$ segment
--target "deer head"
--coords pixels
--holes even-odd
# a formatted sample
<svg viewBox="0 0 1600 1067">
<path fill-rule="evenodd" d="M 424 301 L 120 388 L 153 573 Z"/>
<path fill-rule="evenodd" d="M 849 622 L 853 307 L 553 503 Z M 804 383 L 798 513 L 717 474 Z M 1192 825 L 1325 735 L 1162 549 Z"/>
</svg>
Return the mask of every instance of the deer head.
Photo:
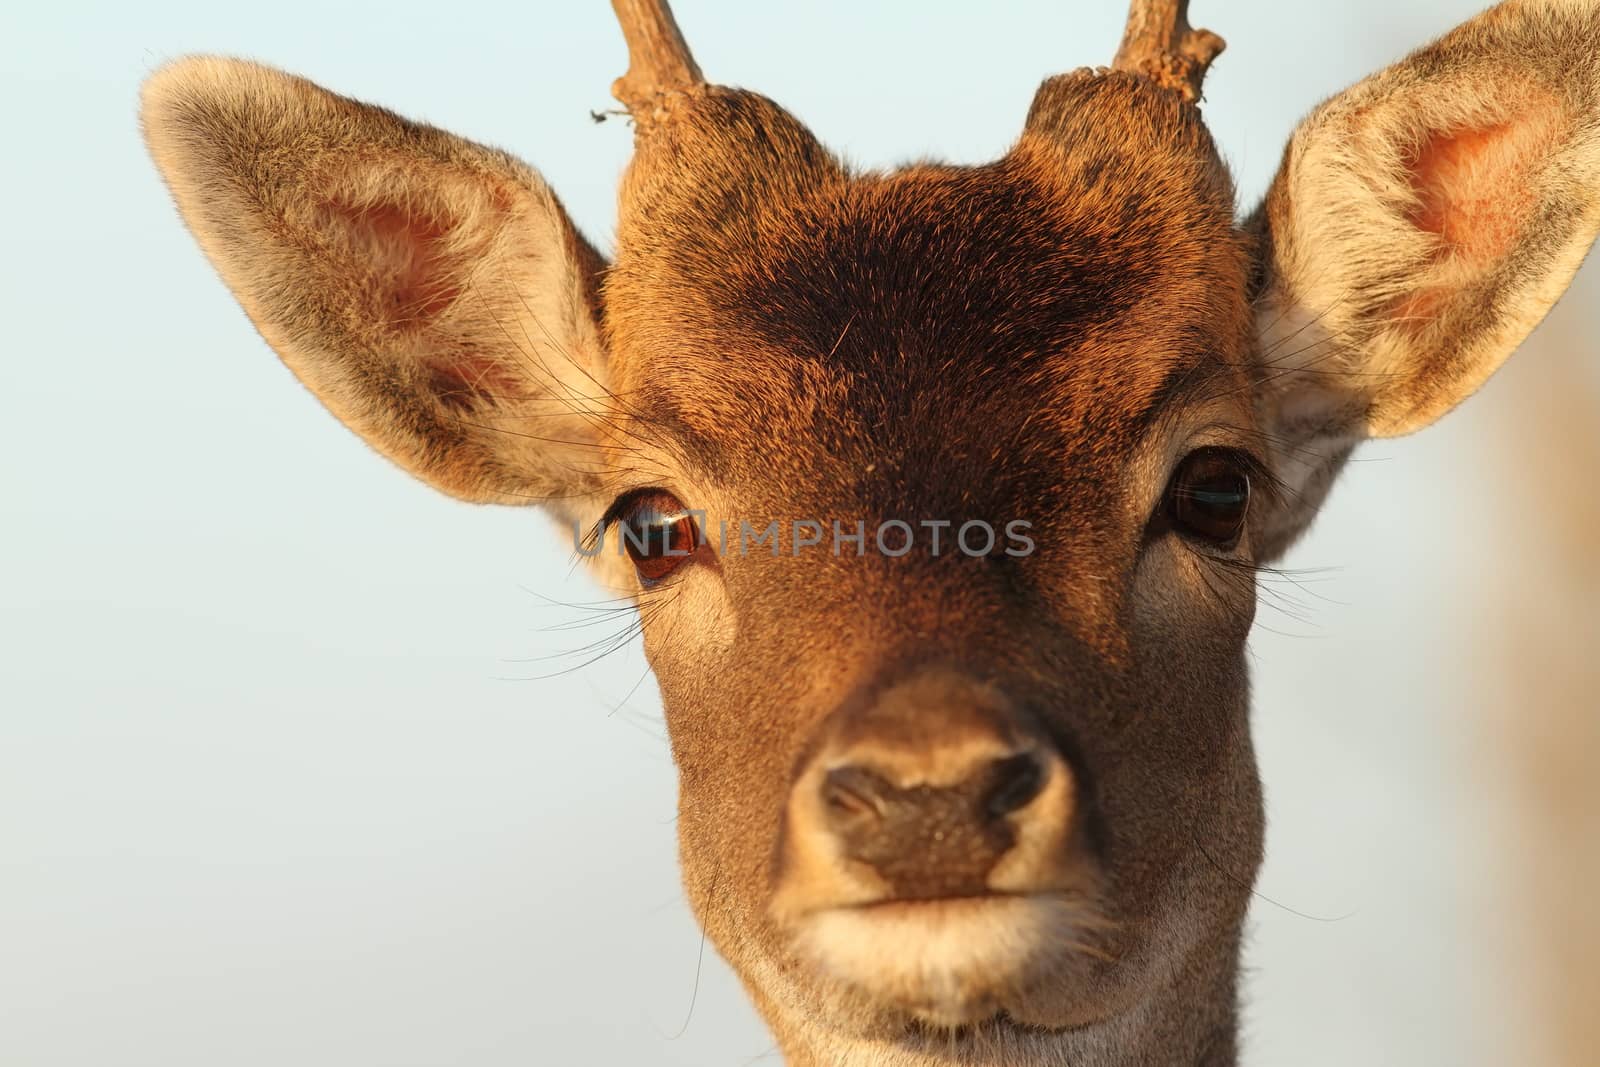
<svg viewBox="0 0 1600 1067">
<path fill-rule="evenodd" d="M 1255 607 L 1255 573 L 1302 533 L 1356 443 L 1423 427 L 1478 388 L 1558 299 L 1600 228 L 1600 6 L 1592 0 L 1511 0 L 1321 106 L 1296 131 L 1264 204 L 1241 222 L 1230 181 L 1197 110 L 1202 76 L 1223 42 L 1188 25 L 1182 0 L 1136 1 L 1114 68 L 1049 77 L 1038 91 L 1014 148 L 994 163 L 853 173 L 771 100 L 705 82 L 662 2 L 616 0 L 632 62 L 614 89 L 636 124 L 636 154 L 622 184 L 616 256 L 609 263 L 579 234 L 539 175 L 514 158 L 245 61 L 188 58 L 152 76 L 142 105 L 146 138 L 187 222 L 262 334 L 324 405 L 381 452 L 437 489 L 471 501 L 539 504 L 582 531 L 598 577 L 637 599 L 680 774 L 680 850 L 690 903 L 797 1063 L 1231 1064 L 1239 933 L 1262 846 L 1262 805 L 1248 727 L 1244 645 Z"/>
</svg>

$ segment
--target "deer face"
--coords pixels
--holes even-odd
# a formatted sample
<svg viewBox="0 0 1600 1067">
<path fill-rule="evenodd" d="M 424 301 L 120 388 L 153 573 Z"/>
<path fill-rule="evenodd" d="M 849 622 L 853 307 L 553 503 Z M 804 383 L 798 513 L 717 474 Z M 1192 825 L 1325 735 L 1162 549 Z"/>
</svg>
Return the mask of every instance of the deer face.
<svg viewBox="0 0 1600 1067">
<path fill-rule="evenodd" d="M 248 63 L 193 59 L 164 70 L 146 88 L 146 136 L 192 228 L 264 335 L 323 402 L 376 447 L 433 485 L 468 500 L 543 503 L 587 537 L 599 579 L 637 599 L 680 774 L 680 843 L 690 901 L 795 1058 L 829 1063 L 1004 1062 L 1229 1063 L 1238 936 L 1261 848 L 1262 808 L 1248 730 L 1244 644 L 1254 611 L 1254 573 L 1302 531 L 1356 441 L 1420 427 L 1478 387 L 1558 297 L 1600 227 L 1600 15 L 1584 4 L 1510 3 L 1323 106 L 1298 131 L 1265 206 L 1245 223 L 1193 101 L 1216 38 L 1188 30 L 1180 5 L 1137 6 L 1117 69 L 1045 81 L 1014 149 L 993 164 L 852 174 L 781 108 L 754 94 L 704 85 L 662 7 L 621 2 L 635 67 L 617 88 L 638 123 L 637 155 L 623 183 L 617 254 L 609 266 L 578 234 L 538 176 L 514 159 Z"/>
<path fill-rule="evenodd" d="M 616 264 L 604 286 L 620 397 L 626 398 L 621 525 L 642 495 L 646 521 L 692 508 L 707 543 L 646 591 L 645 632 L 682 774 L 681 850 L 699 914 L 730 957 L 749 957 L 868 1029 L 976 1022 L 1004 1011 L 1023 1023 L 1064 1026 L 1108 1015 L 1161 973 L 1154 943 L 1174 931 L 1236 926 L 1259 853 L 1260 816 L 1245 720 L 1244 639 L 1253 613 L 1248 508 L 1242 499 L 1197 517 L 1193 493 L 1236 491 L 1267 466 L 1251 403 L 1247 242 L 1234 229 L 1231 187 L 1192 108 L 1141 79 L 1068 76 L 1046 86 L 1019 146 L 994 165 L 849 176 L 791 118 L 756 95 L 713 90 L 649 135 L 641 162 L 684 159 L 683 172 L 630 183 Z M 741 533 L 777 522 L 781 544 L 750 546 Z M 735 153 L 737 139 L 773 146 L 768 153 Z M 1196 812 L 1179 826 L 1162 816 L 1176 807 Z M 834 534 L 866 530 L 860 550 Z M 1003 534 L 1026 528 L 1031 552 Z"/>
</svg>

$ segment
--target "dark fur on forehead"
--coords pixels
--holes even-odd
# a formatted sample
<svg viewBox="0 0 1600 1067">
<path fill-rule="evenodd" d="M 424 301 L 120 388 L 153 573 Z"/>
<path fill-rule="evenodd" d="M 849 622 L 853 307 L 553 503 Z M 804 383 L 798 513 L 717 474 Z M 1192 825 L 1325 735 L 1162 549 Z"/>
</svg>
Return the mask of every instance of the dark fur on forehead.
<svg viewBox="0 0 1600 1067">
<path fill-rule="evenodd" d="M 857 467 L 891 454 L 936 451 L 926 465 L 947 475 L 964 461 L 993 465 L 1009 440 L 1025 453 L 1117 454 L 1163 391 L 1200 365 L 1237 362 L 1247 338 L 1246 254 L 1233 226 L 1232 187 L 1195 109 L 1133 77 L 1078 74 L 1051 79 L 1040 89 L 1019 144 L 995 163 L 969 167 L 921 164 L 890 174 L 849 175 L 790 115 L 755 94 L 714 89 L 676 120 L 641 136 L 640 157 L 626 181 L 618 260 L 607 282 L 608 319 L 631 348 L 618 354 L 623 384 L 700 442 L 712 467 L 802 463 L 817 472 L 822 456 Z"/>
</svg>

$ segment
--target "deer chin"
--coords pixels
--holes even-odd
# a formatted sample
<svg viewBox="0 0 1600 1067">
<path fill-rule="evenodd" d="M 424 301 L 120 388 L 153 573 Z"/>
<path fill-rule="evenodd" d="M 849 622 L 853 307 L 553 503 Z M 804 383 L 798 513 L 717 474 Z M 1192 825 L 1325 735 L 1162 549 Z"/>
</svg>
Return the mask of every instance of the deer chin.
<svg viewBox="0 0 1600 1067">
<path fill-rule="evenodd" d="M 827 991 L 840 1015 L 867 1023 L 867 1028 L 953 1031 L 962 1028 L 1017 1025 L 1031 1028 L 1066 1029 L 1099 1020 L 1104 1007 L 1079 994 L 1088 992 L 1096 966 L 1108 963 L 1109 955 L 1098 943 L 1112 925 L 1079 894 L 1052 893 L 895 901 L 814 910 L 792 926 L 792 942 L 797 959 Z"/>
</svg>

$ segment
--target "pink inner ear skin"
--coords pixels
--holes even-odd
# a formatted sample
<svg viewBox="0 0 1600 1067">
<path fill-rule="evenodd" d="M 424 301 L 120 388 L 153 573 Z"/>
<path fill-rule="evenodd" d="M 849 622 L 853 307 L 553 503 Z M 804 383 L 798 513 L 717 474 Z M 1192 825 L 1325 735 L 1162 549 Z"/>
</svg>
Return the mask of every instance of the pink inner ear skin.
<svg viewBox="0 0 1600 1067">
<path fill-rule="evenodd" d="M 364 307 L 364 316 L 392 332 L 421 332 L 434 325 L 463 293 L 472 265 L 494 232 L 491 226 L 480 227 L 486 236 L 465 233 L 462 221 L 449 206 L 422 199 L 412 204 L 385 199 L 366 201 L 337 192 L 321 201 L 320 230 L 333 235 L 338 255 L 348 266 L 348 279 L 356 290 L 352 295 Z M 468 340 L 445 328 L 427 348 L 432 354 L 419 369 L 427 388 L 445 409 L 465 415 L 521 395 L 521 377 L 491 355 L 475 350 Z"/>
<path fill-rule="evenodd" d="M 1410 184 L 1418 196 L 1408 217 L 1417 228 L 1440 238 L 1435 260 L 1447 274 L 1397 302 L 1392 312 L 1397 320 L 1408 320 L 1424 328 L 1433 323 L 1456 296 L 1499 264 L 1517 245 L 1538 202 L 1537 183 L 1539 165 L 1548 156 L 1561 126 L 1561 110 L 1552 105 L 1526 108 L 1508 120 L 1490 125 L 1436 131 L 1417 146 L 1409 165 Z"/>
<path fill-rule="evenodd" d="M 1411 182 L 1420 199 L 1410 218 L 1415 226 L 1442 238 L 1441 254 L 1473 274 L 1488 269 L 1512 249 L 1538 200 L 1534 181 L 1538 165 L 1547 154 L 1559 126 L 1556 108 L 1541 108 L 1522 113 L 1512 120 L 1489 126 L 1439 132 L 1421 143 L 1411 165 Z"/>
<path fill-rule="evenodd" d="M 324 208 L 340 222 L 339 230 L 347 243 L 346 253 L 366 268 L 380 291 L 370 294 L 389 325 L 400 328 L 419 327 L 448 308 L 461 293 L 457 278 L 460 264 L 453 263 L 447 247 L 454 228 L 449 222 L 407 211 L 402 206 L 385 202 L 357 205 L 336 197 L 325 202 Z"/>
</svg>

